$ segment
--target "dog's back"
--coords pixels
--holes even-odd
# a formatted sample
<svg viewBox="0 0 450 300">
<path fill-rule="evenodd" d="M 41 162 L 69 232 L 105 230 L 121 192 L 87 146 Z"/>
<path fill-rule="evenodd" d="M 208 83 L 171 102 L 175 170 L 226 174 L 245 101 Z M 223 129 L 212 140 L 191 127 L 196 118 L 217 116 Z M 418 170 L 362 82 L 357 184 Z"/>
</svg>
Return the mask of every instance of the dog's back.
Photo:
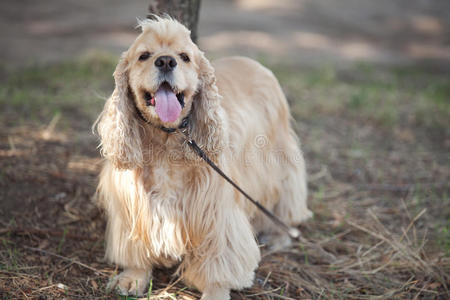
<svg viewBox="0 0 450 300">
<path fill-rule="evenodd" d="M 221 104 L 227 114 L 228 124 L 230 131 L 229 142 L 231 153 L 230 159 L 240 160 L 240 163 L 230 163 L 235 167 L 232 171 L 232 175 L 249 193 L 287 222 L 296 225 L 311 216 L 311 212 L 306 208 L 306 178 L 304 161 L 298 145 L 298 140 L 290 125 L 291 118 L 287 101 L 276 78 L 271 71 L 252 59 L 241 57 L 228 57 L 212 62 L 215 69 L 219 92 L 222 97 Z M 253 216 L 253 224 L 257 232 L 268 229 L 272 225 L 241 197 L 239 197 L 249 214 Z"/>
</svg>

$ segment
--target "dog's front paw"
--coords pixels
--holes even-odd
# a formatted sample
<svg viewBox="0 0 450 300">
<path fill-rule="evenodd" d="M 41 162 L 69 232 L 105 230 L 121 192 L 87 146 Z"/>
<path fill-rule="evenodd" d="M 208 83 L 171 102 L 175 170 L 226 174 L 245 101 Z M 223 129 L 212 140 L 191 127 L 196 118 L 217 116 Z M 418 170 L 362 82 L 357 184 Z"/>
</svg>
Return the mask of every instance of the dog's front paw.
<svg viewBox="0 0 450 300">
<path fill-rule="evenodd" d="M 151 276 L 151 271 L 146 270 L 142 269 L 126 269 L 118 275 L 113 277 L 109 282 L 107 286 L 107 291 L 116 290 L 120 295 L 127 296 L 136 296 L 140 297 L 144 296 L 147 287 Z"/>
<path fill-rule="evenodd" d="M 213 286 L 215 287 L 208 287 L 204 290 L 202 295 L 201 300 L 229 300 L 230 298 L 230 293 L 229 289 Z"/>
</svg>

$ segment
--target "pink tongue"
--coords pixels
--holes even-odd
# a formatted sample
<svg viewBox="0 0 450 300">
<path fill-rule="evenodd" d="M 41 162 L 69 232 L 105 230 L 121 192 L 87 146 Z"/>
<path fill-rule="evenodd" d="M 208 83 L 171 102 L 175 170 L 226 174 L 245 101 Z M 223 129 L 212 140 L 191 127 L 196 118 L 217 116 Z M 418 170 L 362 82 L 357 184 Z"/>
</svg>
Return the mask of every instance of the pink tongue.
<svg viewBox="0 0 450 300">
<path fill-rule="evenodd" d="M 156 108 L 156 112 L 159 118 L 164 122 L 174 122 L 179 116 L 181 112 L 181 106 L 174 92 L 168 88 L 164 87 L 160 87 L 155 94 Z"/>
</svg>

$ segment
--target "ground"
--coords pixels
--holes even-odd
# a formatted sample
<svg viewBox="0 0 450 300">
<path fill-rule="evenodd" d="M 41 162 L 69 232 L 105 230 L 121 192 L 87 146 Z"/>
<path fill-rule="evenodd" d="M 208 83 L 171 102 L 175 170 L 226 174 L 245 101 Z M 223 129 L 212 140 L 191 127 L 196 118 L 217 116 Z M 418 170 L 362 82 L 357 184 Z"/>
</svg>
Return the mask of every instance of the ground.
<svg viewBox="0 0 450 300">
<path fill-rule="evenodd" d="M 342 8 L 333 10 L 332 0 L 315 2 L 301 1 L 311 14 L 302 19 L 302 30 L 312 30 L 334 37 L 330 43 L 318 43 L 336 49 L 290 50 L 289 39 L 278 32 L 276 28 L 291 28 L 292 33 L 299 23 L 281 7 L 268 11 L 264 7 L 252 8 L 253 1 L 244 1 L 235 22 L 249 31 L 232 43 L 236 48 L 230 49 L 217 42 L 238 37 L 229 32 L 233 24 L 222 16 L 234 11 L 230 4 L 220 4 L 216 20 L 228 33 L 215 31 L 214 26 L 201 26 L 201 33 L 209 58 L 228 53 L 247 52 L 274 71 L 279 79 L 291 105 L 295 128 L 301 140 L 308 168 L 309 203 L 315 217 L 301 226 L 302 239 L 286 250 L 273 253 L 264 250 L 253 288 L 231 293 L 234 299 L 388 299 L 447 299 L 450 295 L 450 207 L 449 203 L 450 89 L 448 62 L 445 51 L 434 51 L 434 57 L 418 57 L 392 46 L 382 29 L 375 29 L 361 17 L 366 12 L 378 12 L 378 18 L 387 19 L 389 8 L 360 8 L 361 13 L 346 9 L 357 16 L 350 22 L 360 22 L 358 29 L 343 26 L 344 15 L 339 14 L 353 1 L 345 0 Z M 41 53 L 38 64 L 24 64 L 26 43 L 17 48 L 3 48 L 0 79 L 0 299 L 121 299 L 105 292 L 106 281 L 119 270 L 103 260 L 105 219 L 102 212 L 96 208 L 93 197 L 101 161 L 96 148 L 98 142 L 89 129 L 113 88 L 112 72 L 115 66 L 120 46 L 105 45 L 106 51 L 93 51 L 73 58 L 71 50 L 58 55 L 39 40 L 39 35 L 32 41 L 38 43 L 31 56 Z M 196 299 L 199 292 L 184 285 L 171 275 L 173 270 L 158 270 L 148 292 L 151 299 Z M 371 61 L 342 56 L 338 45 L 346 46 L 322 20 L 332 20 L 341 27 L 342 39 L 349 42 L 348 36 L 363 38 L 354 32 L 372 29 L 370 48 L 380 55 Z M 416 1 L 402 13 L 389 6 L 399 20 L 413 20 L 415 9 L 422 12 L 422 28 L 441 29 L 446 2 L 441 1 L 433 10 L 421 1 Z M 261 51 L 243 43 L 251 30 L 264 31 L 270 29 L 269 37 L 276 39 L 276 49 Z M 21 27 L 36 19 L 44 20 L 49 8 L 64 11 L 51 0 L 47 6 L 32 7 L 33 13 L 24 14 Z M 70 34 L 60 32 L 51 43 L 78 49 L 77 38 L 70 39 L 71 31 L 79 26 L 67 26 Z M 427 40 L 434 48 L 445 49 L 445 35 L 437 34 Z M 101 0 L 79 5 L 81 12 L 100 11 Z M 204 6 L 203 23 L 213 22 L 212 4 Z M 58 22 L 74 22 L 75 10 L 68 10 Z M 132 31 L 122 35 L 117 31 L 109 36 L 128 42 Z M 52 19 L 39 28 L 55 29 L 56 20 Z M 253 13 L 270 17 L 266 26 Z M 83 20 L 92 26 L 96 25 L 88 13 Z M 117 1 L 104 9 L 111 12 L 113 5 L 123 5 Z M 419 38 L 406 34 L 405 38 L 416 42 Z M 311 65 L 301 62 L 311 54 Z M 275 15 L 284 13 L 287 17 L 281 21 Z M 378 48 L 377 38 L 387 43 Z M 280 55 L 293 54 L 288 61 Z M 97 24 L 108 22 L 100 16 Z M 98 37 L 99 27 L 91 33 Z M 325 51 L 332 59 L 323 59 Z M 405 60 L 396 59 L 404 52 Z M 81 29 L 76 34 L 90 33 Z"/>
</svg>

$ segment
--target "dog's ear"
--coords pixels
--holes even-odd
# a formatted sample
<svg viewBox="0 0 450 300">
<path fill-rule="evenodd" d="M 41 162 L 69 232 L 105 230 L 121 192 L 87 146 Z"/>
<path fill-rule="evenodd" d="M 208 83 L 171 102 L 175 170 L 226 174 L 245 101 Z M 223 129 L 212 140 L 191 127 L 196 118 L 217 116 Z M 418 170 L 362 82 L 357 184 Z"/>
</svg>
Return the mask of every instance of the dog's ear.
<svg viewBox="0 0 450 300">
<path fill-rule="evenodd" d="M 99 146 L 101 149 L 101 154 L 112 162 L 114 166 L 120 169 L 131 169 L 137 166 L 141 166 L 143 161 L 142 147 L 140 127 L 135 115 L 135 109 L 131 99 L 128 84 L 128 61 L 124 52 L 114 72 L 115 88 L 110 98 L 106 102 L 103 110 L 94 125 L 94 130 L 98 131 L 101 141 Z"/>
<path fill-rule="evenodd" d="M 215 70 L 202 52 L 200 52 L 199 67 L 199 74 L 200 84 L 198 92 L 195 97 L 193 102 L 192 121 L 192 137 L 200 146 L 205 151 L 209 152 L 210 155 L 218 154 L 223 148 L 225 142 L 224 137 L 225 138 L 224 134 L 226 130 L 224 116 L 224 112 L 220 104 L 222 98 L 219 94 L 216 84 Z"/>
</svg>

